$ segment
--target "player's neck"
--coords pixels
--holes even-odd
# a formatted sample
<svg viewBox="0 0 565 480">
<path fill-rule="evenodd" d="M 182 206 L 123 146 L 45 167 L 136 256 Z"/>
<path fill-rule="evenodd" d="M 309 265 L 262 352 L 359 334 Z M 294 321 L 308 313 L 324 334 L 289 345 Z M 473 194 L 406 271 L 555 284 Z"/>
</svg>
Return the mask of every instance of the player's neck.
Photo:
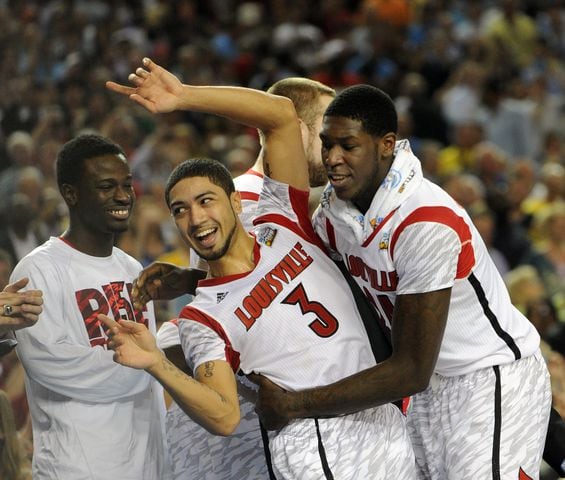
<svg viewBox="0 0 565 480">
<path fill-rule="evenodd" d="M 111 255 L 114 243 L 114 235 L 98 233 L 97 235 L 94 235 L 89 232 L 82 230 L 73 229 L 70 227 L 59 237 L 65 242 L 77 250 L 88 255 L 99 257 L 107 257 Z"/>
<path fill-rule="evenodd" d="M 242 274 L 250 271 L 255 268 L 255 238 L 242 228 L 237 231 L 227 252 L 218 260 L 209 261 L 210 273 L 213 278 L 217 278 Z"/>
</svg>

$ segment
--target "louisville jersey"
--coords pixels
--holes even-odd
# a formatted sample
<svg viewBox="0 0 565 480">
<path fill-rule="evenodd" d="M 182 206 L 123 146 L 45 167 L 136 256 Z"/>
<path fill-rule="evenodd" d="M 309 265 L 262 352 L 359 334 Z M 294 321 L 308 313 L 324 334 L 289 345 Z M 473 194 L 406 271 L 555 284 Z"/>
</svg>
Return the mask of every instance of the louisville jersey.
<svg viewBox="0 0 565 480">
<path fill-rule="evenodd" d="M 253 219 L 255 218 L 257 206 L 263 184 L 264 175 L 256 170 L 250 169 L 245 173 L 235 178 L 234 181 L 235 189 L 240 192 L 242 204 L 242 211 L 239 216 L 243 225 L 246 230 L 250 230 L 253 225 Z"/>
<path fill-rule="evenodd" d="M 444 376 L 460 375 L 484 367 L 508 363 L 536 352 L 539 347 L 539 336 L 532 324 L 512 305 L 506 288 L 478 232 L 464 209 L 438 186 L 423 178 L 417 158 L 408 171 L 392 166 L 386 187 L 378 187 L 394 189 L 398 204 L 388 203 L 390 211 L 384 211 L 374 199 L 364 216 L 350 203 L 338 199 L 332 187 L 327 186 L 313 220 L 316 231 L 328 248 L 342 258 L 351 274 L 379 313 L 383 325 L 390 329 L 396 295 L 424 293 L 452 287 L 447 323 L 435 371 Z"/>
<path fill-rule="evenodd" d="M 205 361 L 224 360 L 229 362 L 234 371 L 253 372 L 264 375 L 285 389 L 296 390 L 329 384 L 375 364 L 363 325 L 350 290 L 339 270 L 325 253 L 316 239 L 308 215 L 308 192 L 299 191 L 265 177 L 253 233 L 255 237 L 254 258 L 255 268 L 249 272 L 220 278 L 206 279 L 199 284 L 194 301 L 181 312 L 180 329 L 183 347 L 188 361 L 195 369 Z"/>
</svg>

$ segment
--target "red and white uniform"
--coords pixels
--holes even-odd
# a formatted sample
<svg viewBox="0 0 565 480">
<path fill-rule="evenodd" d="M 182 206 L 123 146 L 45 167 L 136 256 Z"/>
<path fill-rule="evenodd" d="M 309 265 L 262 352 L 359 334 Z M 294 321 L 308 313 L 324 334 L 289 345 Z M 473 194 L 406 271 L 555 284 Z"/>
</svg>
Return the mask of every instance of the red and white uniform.
<svg viewBox="0 0 565 480">
<path fill-rule="evenodd" d="M 207 480 L 234 478 L 268 478 L 268 473 L 259 421 L 254 409 L 256 405 L 239 395 L 241 420 L 235 433 L 228 437 L 212 435 L 193 421 L 174 403 L 167 413 L 167 433 L 173 465 L 174 478 L 181 480 L 205 475 Z M 253 227 L 258 202 L 263 183 L 263 174 L 250 168 L 246 173 L 234 179 L 235 188 L 240 192 L 242 201 L 242 211 L 239 217 L 247 231 Z M 166 322 L 159 331 L 157 338 L 160 346 L 180 344 L 180 340 L 177 325 Z M 190 268 L 208 271 L 207 262 L 201 259 L 194 251 L 190 249 Z M 237 376 L 238 384 L 245 383 L 245 377 Z"/>
<path fill-rule="evenodd" d="M 264 375 L 285 389 L 298 390 L 329 384 L 374 365 L 374 360 L 362 321 L 356 309 L 353 296 L 339 270 L 318 244 L 308 218 L 308 194 L 265 178 L 252 233 L 256 238 L 254 256 L 256 268 L 243 274 L 201 281 L 194 301 L 180 312 L 180 330 L 183 349 L 190 365 L 195 369 L 205 361 L 224 360 L 229 362 L 234 371 L 253 372 Z M 383 478 L 385 472 L 389 478 L 413 478 L 413 458 L 400 412 L 391 404 L 358 414 L 319 422 L 309 419 L 295 421 L 281 431 L 271 444 L 275 470 L 284 478 L 321 478 L 324 460 L 319 453 L 317 430 L 328 444 L 324 450 L 330 454 L 327 460 L 336 478 Z M 393 426 L 396 443 L 389 448 L 389 439 L 383 437 L 382 429 Z M 352 417 L 369 425 L 379 424 L 379 428 L 352 428 Z M 289 436 L 301 444 L 301 448 L 292 447 Z M 331 436 L 337 429 L 342 434 L 338 439 Z M 375 465 L 375 458 L 382 458 L 382 466 Z"/>
<path fill-rule="evenodd" d="M 239 217 L 246 230 L 250 230 L 253 225 L 253 221 L 256 216 L 256 212 L 257 206 L 263 185 L 264 175 L 256 170 L 249 169 L 246 173 L 235 178 L 234 181 L 235 189 L 240 192 L 242 203 L 242 211 Z"/>
<path fill-rule="evenodd" d="M 122 366 L 113 361 L 113 352 L 107 350 L 104 327 L 96 317 L 100 313 L 145 324 L 154 334 L 155 324 L 153 306 L 150 302 L 144 311 L 134 310 L 131 295 L 132 283 L 143 267 L 137 261 L 115 247 L 109 257 L 93 257 L 77 250 L 59 238 L 53 237 L 21 260 L 12 273 L 12 279 L 30 277 L 29 289 L 42 289 L 45 301 L 40 319 L 34 326 L 17 331 L 17 351 L 26 372 L 26 389 L 32 420 L 34 445 L 33 478 L 37 480 L 71 479 L 76 480 L 160 480 L 170 478 L 167 453 L 165 448 L 164 421 L 165 408 L 162 387 L 146 372 Z"/>
<path fill-rule="evenodd" d="M 536 329 L 511 303 L 508 292 L 477 231 L 465 210 L 440 188 L 423 177 L 419 161 L 412 153 L 407 141 L 397 143 L 396 156 L 388 176 L 378 190 L 366 214 L 362 215 L 351 202 L 345 202 L 337 198 L 331 186 L 326 187 L 314 217 L 315 230 L 330 250 L 337 253 L 345 262 L 350 272 L 379 313 L 383 324 L 390 328 L 396 295 L 424 293 L 452 287 L 447 324 L 435 370 L 439 377 L 461 376 L 484 368 L 508 364 L 538 354 L 540 339 Z M 546 399 L 547 387 L 545 368 L 539 367 L 540 400 Z M 522 413 L 508 421 L 529 421 Z M 472 459 L 473 455 L 466 451 L 466 457 Z M 455 475 L 448 478 L 469 478 Z"/>
</svg>

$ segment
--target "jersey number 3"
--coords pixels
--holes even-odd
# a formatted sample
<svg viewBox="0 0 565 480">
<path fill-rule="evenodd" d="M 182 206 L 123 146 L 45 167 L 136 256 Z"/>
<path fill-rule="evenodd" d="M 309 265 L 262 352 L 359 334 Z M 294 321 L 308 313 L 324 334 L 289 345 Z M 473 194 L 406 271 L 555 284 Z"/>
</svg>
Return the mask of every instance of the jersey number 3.
<svg viewBox="0 0 565 480">
<path fill-rule="evenodd" d="M 329 337 L 335 334 L 339 327 L 339 322 L 323 305 L 315 301 L 310 301 L 302 284 L 299 284 L 287 297 L 282 300 L 281 304 L 298 305 L 303 315 L 307 313 L 312 313 L 316 315 L 316 319 L 309 324 L 310 329 L 317 335 L 323 338 Z"/>
</svg>

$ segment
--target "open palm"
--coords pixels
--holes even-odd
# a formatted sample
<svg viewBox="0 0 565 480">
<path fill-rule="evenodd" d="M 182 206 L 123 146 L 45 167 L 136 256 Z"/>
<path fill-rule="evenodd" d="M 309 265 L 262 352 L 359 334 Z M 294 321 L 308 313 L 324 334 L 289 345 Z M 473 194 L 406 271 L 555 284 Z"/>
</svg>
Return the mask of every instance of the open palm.
<svg viewBox="0 0 565 480">
<path fill-rule="evenodd" d="M 134 322 L 122 320 L 116 322 L 107 316 L 101 314 L 97 318 L 108 327 L 108 347 L 115 352 L 114 357 L 114 361 L 123 365 L 138 369 L 146 369 L 151 367 L 160 361 L 162 355 L 156 344 L 155 338 L 148 330 L 145 325 Z"/>
<path fill-rule="evenodd" d="M 123 85 L 110 81 L 106 82 L 106 87 L 113 91 L 129 97 L 153 113 L 163 113 L 170 112 L 177 109 L 177 105 L 179 94 L 182 89 L 182 84 L 178 78 L 148 58 L 144 58 L 143 61 L 144 68 L 137 68 L 135 73 L 130 74 L 128 78 L 136 87 L 131 87 Z"/>
</svg>

